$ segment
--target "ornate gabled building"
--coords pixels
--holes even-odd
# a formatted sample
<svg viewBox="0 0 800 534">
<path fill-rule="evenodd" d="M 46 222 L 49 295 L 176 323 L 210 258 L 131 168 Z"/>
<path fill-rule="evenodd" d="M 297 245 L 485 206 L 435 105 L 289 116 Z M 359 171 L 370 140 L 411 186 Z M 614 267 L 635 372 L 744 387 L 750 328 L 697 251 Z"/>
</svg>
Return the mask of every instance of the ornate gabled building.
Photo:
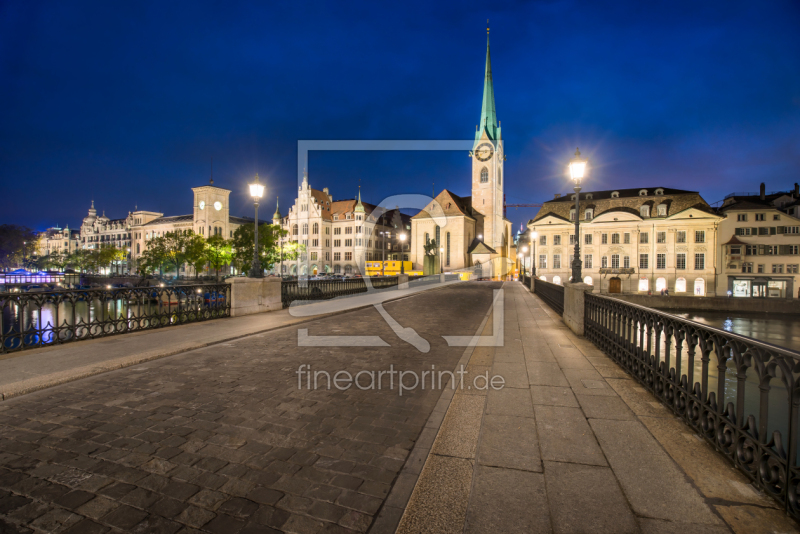
<svg viewBox="0 0 800 534">
<path fill-rule="evenodd" d="M 531 249 L 538 279 L 559 284 L 570 280 L 572 258 L 574 254 L 574 217 L 580 217 L 580 246 L 583 263 L 584 282 L 595 287 L 594 291 L 601 293 L 654 293 L 666 288 L 671 294 L 703 296 L 714 294 L 717 284 L 715 267 L 717 227 L 722 219 L 696 192 L 657 187 L 580 193 L 578 213 L 575 209 L 575 194 L 559 195 L 545 203 L 535 218 L 528 223 L 528 231 L 539 234 Z"/>
<path fill-rule="evenodd" d="M 512 270 L 514 261 L 511 255 L 511 223 L 504 216 L 503 210 L 504 196 L 504 154 L 500 123 L 497 119 L 492 74 L 489 40 L 487 34 L 486 63 L 480 121 L 476 129 L 471 157 L 471 197 L 461 196 L 444 189 L 424 210 L 412 218 L 413 245 L 410 259 L 418 270 L 423 268 L 425 236 L 435 239 L 440 249 L 444 248 L 441 259 L 443 270 L 464 268 L 478 264 L 490 264 L 491 276 L 502 277 Z M 437 222 L 443 212 L 447 224 L 441 225 Z M 479 250 L 478 255 L 474 256 L 474 250 Z"/>
<path fill-rule="evenodd" d="M 718 237 L 719 276 L 717 287 L 719 295 L 729 293 L 734 297 L 775 298 L 789 298 L 800 297 L 798 290 L 800 286 L 800 213 L 793 209 L 800 201 L 800 187 L 796 183 L 794 190 L 766 193 L 763 182 L 759 193 L 733 193 L 727 196 L 718 211 L 724 218 L 719 226 Z"/>
<path fill-rule="evenodd" d="M 68 226 L 63 229 L 56 227 L 50 228 L 39 234 L 39 239 L 37 243 L 36 253 L 40 256 L 48 256 L 56 253 L 65 255 L 73 253 L 80 248 L 81 239 L 79 230 L 70 230 Z"/>
<path fill-rule="evenodd" d="M 304 252 L 295 260 L 282 262 L 276 269 L 284 274 L 292 275 L 341 274 L 364 274 L 364 261 L 393 260 L 408 260 L 409 240 L 404 243 L 398 238 L 402 233 L 409 237 L 411 227 L 410 218 L 396 209 L 384 212 L 375 205 L 362 201 L 360 191 L 356 199 L 334 200 L 328 189 L 316 190 L 309 185 L 307 172 L 305 172 L 294 203 L 286 216 L 282 216 L 278 207 L 273 217 L 273 224 L 278 224 L 289 234 L 282 239 L 283 243 L 296 242 L 304 246 Z"/>
</svg>

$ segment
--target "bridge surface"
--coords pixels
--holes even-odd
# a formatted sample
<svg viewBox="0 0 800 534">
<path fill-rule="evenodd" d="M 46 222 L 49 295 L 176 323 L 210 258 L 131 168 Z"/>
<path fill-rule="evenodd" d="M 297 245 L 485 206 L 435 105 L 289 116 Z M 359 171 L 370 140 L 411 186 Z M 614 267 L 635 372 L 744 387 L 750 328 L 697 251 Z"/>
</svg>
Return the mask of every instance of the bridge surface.
<svg viewBox="0 0 800 534">
<path fill-rule="evenodd" d="M 411 328 L 431 345 L 426 353 L 409 344 L 409 332 L 389 323 L 380 309 L 369 307 L 281 324 L 270 314 L 215 322 L 236 335 L 216 338 L 216 344 L 195 348 L 187 344 L 184 352 L 15 397 L 0 403 L 0 532 L 328 533 L 586 532 L 797 532 L 797 524 L 585 339 L 574 336 L 547 306 L 517 283 L 459 283 L 385 303 L 382 310 L 403 328 Z M 303 364 L 315 371 L 408 371 L 453 370 L 466 365 L 464 389 L 422 387 L 350 389 L 298 387 L 298 368 Z M 134 363 L 137 352 L 175 336 L 185 341 L 188 331 L 203 324 L 119 337 L 119 342 L 89 341 L 19 355 L 14 364 L 23 377 L 27 361 L 33 376 L 43 358 L 69 357 L 79 369 L 81 347 L 89 366 L 104 352 Z M 450 346 L 442 336 L 491 336 L 502 323 L 502 346 Z M 334 336 L 380 336 L 386 346 L 339 346 Z M 476 388 L 476 375 L 502 375 L 503 389 Z M 306 330 L 305 339 L 326 338 L 326 346 L 300 346 L 298 330 Z"/>
</svg>

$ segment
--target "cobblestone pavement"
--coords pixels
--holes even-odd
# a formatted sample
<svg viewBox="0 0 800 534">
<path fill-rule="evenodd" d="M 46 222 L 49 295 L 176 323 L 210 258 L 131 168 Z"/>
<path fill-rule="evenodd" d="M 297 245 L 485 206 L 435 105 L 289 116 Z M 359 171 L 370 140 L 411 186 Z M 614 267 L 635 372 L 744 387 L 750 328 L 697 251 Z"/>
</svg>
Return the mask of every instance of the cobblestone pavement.
<svg viewBox="0 0 800 534">
<path fill-rule="evenodd" d="M 298 390 L 296 370 L 301 363 L 325 371 L 389 370 L 390 363 L 403 370 L 451 369 L 463 354 L 463 347 L 447 347 L 441 335 L 473 335 L 491 304 L 493 283 L 465 283 L 386 304 L 385 308 L 403 327 L 412 327 L 432 344 L 430 352 L 424 355 L 399 339 L 374 307 L 303 324 L 310 335 L 381 335 L 392 347 L 297 347 L 297 326 L 254 336 L 78 381 L 4 402 L 0 407 L 0 532 L 156 533 L 361 532 L 368 530 L 440 395 L 439 390 L 419 389 L 399 395 L 397 390 Z"/>
</svg>

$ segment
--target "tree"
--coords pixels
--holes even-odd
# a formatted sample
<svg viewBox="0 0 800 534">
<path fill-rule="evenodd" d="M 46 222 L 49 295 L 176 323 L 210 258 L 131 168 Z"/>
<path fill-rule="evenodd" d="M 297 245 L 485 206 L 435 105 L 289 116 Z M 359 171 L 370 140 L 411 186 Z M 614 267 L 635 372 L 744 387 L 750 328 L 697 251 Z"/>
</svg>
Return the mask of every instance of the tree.
<svg viewBox="0 0 800 534">
<path fill-rule="evenodd" d="M 232 259 L 232 247 L 229 241 L 220 235 L 212 235 L 206 240 L 205 251 L 205 257 L 210 267 L 215 269 L 217 281 L 219 279 L 219 270 L 230 263 Z"/>
<path fill-rule="evenodd" d="M 195 272 L 196 279 L 207 261 L 206 250 L 206 240 L 200 235 L 191 233 L 185 247 L 186 262 L 194 268 Z"/>
<path fill-rule="evenodd" d="M 95 261 L 96 268 L 103 267 L 108 267 L 115 261 L 120 261 L 126 257 L 126 252 L 112 244 L 101 248 L 94 251 Z"/>
<path fill-rule="evenodd" d="M 87 271 L 94 270 L 97 264 L 97 259 L 96 250 L 78 249 L 67 257 L 67 264 L 72 266 L 80 272 L 82 273 Z"/>
<path fill-rule="evenodd" d="M 27 227 L 9 224 L 4 224 L 0 226 L 0 268 L 7 270 L 19 266 L 26 260 L 33 257 L 38 239 L 37 233 L 33 230 Z"/>
<path fill-rule="evenodd" d="M 164 264 L 166 260 L 166 251 L 164 243 L 161 237 L 155 237 L 148 240 L 144 250 L 139 259 L 139 270 L 144 274 L 152 273 L 158 270 L 162 270 Z"/>
<path fill-rule="evenodd" d="M 61 251 L 55 250 L 48 255 L 40 257 L 39 262 L 39 269 L 53 269 L 61 271 L 64 269 L 69 262 L 69 256 Z"/>
</svg>

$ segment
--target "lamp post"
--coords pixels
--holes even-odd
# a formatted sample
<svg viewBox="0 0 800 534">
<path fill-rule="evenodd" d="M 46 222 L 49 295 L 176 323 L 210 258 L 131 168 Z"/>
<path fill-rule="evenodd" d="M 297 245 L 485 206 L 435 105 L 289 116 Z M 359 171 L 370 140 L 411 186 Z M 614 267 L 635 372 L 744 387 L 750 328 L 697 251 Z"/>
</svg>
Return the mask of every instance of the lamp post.
<svg viewBox="0 0 800 534">
<path fill-rule="evenodd" d="M 262 197 L 264 192 L 265 186 L 258 182 L 258 175 L 256 174 L 254 183 L 249 184 L 250 194 L 253 199 L 255 208 L 254 231 L 254 256 L 249 276 L 252 278 L 263 278 L 263 273 L 259 258 L 258 227 L 258 209 L 259 201 Z"/>
<path fill-rule="evenodd" d="M 536 261 L 535 248 L 536 241 L 538 238 L 538 232 L 532 232 L 531 247 L 531 276 L 534 277 L 536 276 L 536 272 L 535 259 Z"/>
<path fill-rule="evenodd" d="M 382 251 L 381 272 L 381 276 L 385 276 L 385 249 L 386 251 L 385 243 L 386 235 L 389 233 L 385 231 L 381 231 L 380 234 L 382 237 L 382 243 L 381 247 Z"/>
<path fill-rule="evenodd" d="M 574 256 L 572 264 L 572 283 L 580 283 L 582 279 L 581 269 L 582 265 L 580 258 L 579 219 L 579 194 L 581 190 L 581 184 L 586 172 L 587 160 L 582 158 L 578 149 L 576 147 L 576 152 L 569 164 L 570 176 L 574 183 L 575 199 L 575 243 Z"/>
<path fill-rule="evenodd" d="M 401 267 L 400 274 L 404 274 L 404 243 L 407 237 L 405 233 L 401 233 L 398 237 L 399 237 L 400 243 L 400 249 L 401 247 L 400 255 Z"/>
<path fill-rule="evenodd" d="M 522 248 L 522 252 L 523 260 L 522 258 L 523 274 L 523 278 L 525 274 L 525 256 L 527 256 L 528 248 L 527 246 L 523 246 Z"/>
</svg>

